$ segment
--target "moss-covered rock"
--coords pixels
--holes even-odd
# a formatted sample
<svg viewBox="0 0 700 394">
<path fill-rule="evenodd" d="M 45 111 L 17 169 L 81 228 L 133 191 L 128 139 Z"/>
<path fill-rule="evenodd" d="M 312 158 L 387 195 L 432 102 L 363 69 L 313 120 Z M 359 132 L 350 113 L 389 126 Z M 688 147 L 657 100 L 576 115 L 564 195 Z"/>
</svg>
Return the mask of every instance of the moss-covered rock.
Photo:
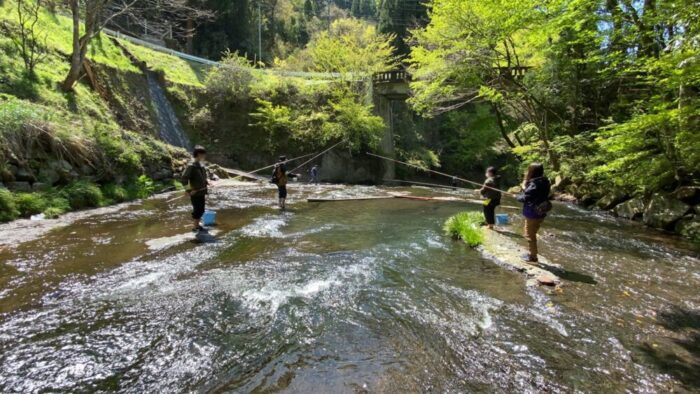
<svg viewBox="0 0 700 394">
<path fill-rule="evenodd" d="M 696 215 L 688 215 L 677 222 L 675 226 L 675 232 L 695 242 L 700 243 L 700 216 Z"/>
<path fill-rule="evenodd" d="M 602 210 L 608 210 L 613 208 L 619 204 L 627 200 L 629 196 L 626 192 L 617 190 L 619 191 L 612 191 L 601 198 L 596 202 L 596 207 Z"/>
<path fill-rule="evenodd" d="M 675 198 L 674 196 L 660 193 L 656 193 L 652 197 L 644 212 L 644 223 L 649 226 L 664 229 L 672 229 L 674 224 L 684 216 L 692 207 Z"/>
<path fill-rule="evenodd" d="M 618 205 L 614 208 L 613 212 L 616 216 L 627 219 L 634 220 L 642 219 L 646 207 L 646 203 L 642 197 L 636 197 Z"/>
</svg>

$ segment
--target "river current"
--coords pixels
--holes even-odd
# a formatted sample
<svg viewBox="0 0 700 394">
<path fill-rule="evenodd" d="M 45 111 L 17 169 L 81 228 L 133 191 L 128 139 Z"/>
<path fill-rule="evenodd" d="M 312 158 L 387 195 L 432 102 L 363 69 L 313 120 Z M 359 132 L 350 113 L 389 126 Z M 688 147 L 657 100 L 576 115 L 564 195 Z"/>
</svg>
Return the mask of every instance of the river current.
<svg viewBox="0 0 700 394">
<path fill-rule="evenodd" d="M 198 392 L 391 393 L 424 392 L 700 392 L 700 261 L 697 246 L 634 223 L 560 204 L 542 226 L 541 253 L 565 269 L 561 291 L 527 287 L 523 275 L 510 271 L 442 233 L 445 219 L 460 211 L 481 209 L 477 204 L 393 199 L 307 204 L 306 197 L 342 197 L 384 194 L 387 189 L 361 186 L 290 185 L 290 211 L 280 212 L 274 208 L 275 190 L 267 186 L 241 184 L 215 189 L 210 198 L 219 220 L 208 243 L 193 242 L 186 199 L 167 202 L 166 195 L 84 217 L 33 237 L 0 246 L 0 392 Z M 418 195 L 458 195 L 464 192 L 419 188 L 397 188 Z M 513 231 L 520 232 L 519 211 L 503 207 L 500 212 L 511 213 Z M 518 204 L 506 198 L 503 205 Z"/>
</svg>

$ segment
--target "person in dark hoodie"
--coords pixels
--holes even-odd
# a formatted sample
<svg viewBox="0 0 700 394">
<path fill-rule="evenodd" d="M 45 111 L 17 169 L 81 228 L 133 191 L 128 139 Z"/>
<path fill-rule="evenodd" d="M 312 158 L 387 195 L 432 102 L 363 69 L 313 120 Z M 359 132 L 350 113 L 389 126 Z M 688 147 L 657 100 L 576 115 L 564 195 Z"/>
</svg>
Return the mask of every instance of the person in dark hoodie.
<svg viewBox="0 0 700 394">
<path fill-rule="evenodd" d="M 206 149 L 198 145 L 193 149 L 193 160 L 188 166 L 184 172 L 181 180 L 186 189 L 186 193 L 190 198 L 193 207 L 192 216 L 194 226 L 193 231 L 197 232 L 202 231 L 206 231 L 200 222 L 205 211 L 206 201 L 206 196 L 208 193 L 208 186 L 209 186 L 207 169 L 204 163 L 206 156 Z"/>
<path fill-rule="evenodd" d="M 275 166 L 273 170 L 272 179 L 272 183 L 278 186 L 278 203 L 281 210 L 286 210 L 286 205 L 287 191 L 286 186 L 288 182 L 288 176 L 286 166 L 286 156 L 280 156 L 278 162 Z"/>
<path fill-rule="evenodd" d="M 547 213 L 551 208 L 551 202 L 549 202 L 549 196 L 551 188 L 550 182 L 544 175 L 544 166 L 540 163 L 531 163 L 526 173 L 523 185 L 523 192 L 517 196 L 517 200 L 523 203 L 523 216 L 525 217 L 524 234 L 528 242 L 529 250 L 529 254 L 524 256 L 523 259 L 528 262 L 538 262 L 537 233 Z"/>
<path fill-rule="evenodd" d="M 495 167 L 492 166 L 487 168 L 485 176 L 486 176 L 486 180 L 480 190 L 480 194 L 484 199 L 484 204 L 483 208 L 484 216 L 488 228 L 493 230 L 495 223 L 495 211 L 497 206 L 500 205 L 501 199 L 501 192 L 497 190 L 498 186 L 498 178 L 497 171 Z"/>
</svg>

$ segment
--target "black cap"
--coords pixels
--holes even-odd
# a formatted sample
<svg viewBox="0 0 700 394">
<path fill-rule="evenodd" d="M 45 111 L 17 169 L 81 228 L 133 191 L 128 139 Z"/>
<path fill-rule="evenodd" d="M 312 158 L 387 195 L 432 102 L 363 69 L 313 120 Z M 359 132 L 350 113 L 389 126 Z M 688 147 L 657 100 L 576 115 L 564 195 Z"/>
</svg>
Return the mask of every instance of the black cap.
<svg viewBox="0 0 700 394">
<path fill-rule="evenodd" d="M 285 155 L 281 155 L 280 157 L 279 155 L 279 161 L 286 161 L 286 157 Z"/>
<path fill-rule="evenodd" d="M 200 154 L 205 154 L 207 153 L 205 148 L 203 146 L 199 145 L 195 146 L 192 153 L 193 155 L 193 157 L 197 157 Z"/>
</svg>

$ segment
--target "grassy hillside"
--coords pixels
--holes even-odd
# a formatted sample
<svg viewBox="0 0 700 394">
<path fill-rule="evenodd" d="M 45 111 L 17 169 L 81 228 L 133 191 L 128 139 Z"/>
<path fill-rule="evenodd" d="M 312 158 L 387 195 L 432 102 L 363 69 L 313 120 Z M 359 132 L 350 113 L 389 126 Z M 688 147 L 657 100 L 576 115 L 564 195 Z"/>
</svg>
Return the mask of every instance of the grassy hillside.
<svg viewBox="0 0 700 394">
<path fill-rule="evenodd" d="M 0 195 L 0 222 L 41 212 L 54 216 L 68 210 L 111 203 L 144 196 L 158 187 L 150 177 L 166 182 L 186 160 L 186 152 L 163 143 L 154 137 L 156 127 L 143 72 L 104 34 L 94 39 L 90 46 L 88 58 L 94 67 L 102 94 L 94 90 L 84 80 L 77 84 L 73 92 L 63 92 L 59 86 L 69 69 L 68 58 L 71 48 L 71 19 L 42 10 L 36 29 L 44 47 L 45 54 L 32 75 L 27 74 L 19 51 L 13 43 L 17 25 L 16 3 L 6 0 L 0 7 L 0 22 L 9 28 L 10 34 L 0 34 L 0 186 L 7 186 L 12 192 L 2 189 Z M 173 85 L 196 85 L 200 83 L 192 67 L 145 48 L 132 48 L 141 58 L 160 61 L 155 63 Z"/>
</svg>

